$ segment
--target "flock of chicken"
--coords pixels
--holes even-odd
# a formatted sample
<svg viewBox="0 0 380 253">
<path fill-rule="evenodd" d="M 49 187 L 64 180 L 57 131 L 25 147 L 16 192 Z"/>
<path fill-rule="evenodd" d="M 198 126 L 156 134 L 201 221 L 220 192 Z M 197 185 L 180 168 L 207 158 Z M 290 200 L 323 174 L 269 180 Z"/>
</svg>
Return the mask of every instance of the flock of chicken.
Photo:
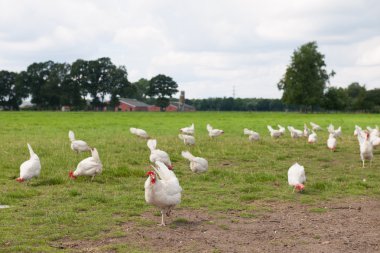
<svg viewBox="0 0 380 253">
<path fill-rule="evenodd" d="M 130 128 L 131 133 L 141 138 L 147 139 L 147 145 L 150 150 L 150 161 L 156 165 L 151 167 L 154 169 L 146 173 L 148 177 L 145 183 L 145 198 L 146 202 L 160 208 L 162 217 L 161 225 L 165 226 L 164 218 L 164 214 L 169 216 L 173 207 L 180 203 L 182 189 L 176 176 L 169 156 L 166 152 L 157 148 L 157 143 L 156 139 L 151 139 L 145 130 L 134 128 Z M 69 177 L 74 179 L 80 176 L 91 176 L 93 181 L 94 177 L 102 172 L 102 164 L 98 152 L 96 148 L 92 148 L 84 141 L 75 139 L 74 131 L 69 130 L 69 138 L 71 142 L 71 149 L 77 153 L 91 151 L 91 156 L 79 162 L 75 171 L 69 171 Z M 370 167 L 373 157 L 373 148 L 380 145 L 380 132 L 378 127 L 374 128 L 367 127 L 364 131 L 359 126 L 355 126 L 354 135 L 357 136 L 360 148 L 360 154 L 364 169 L 366 159 L 370 161 Z M 30 159 L 21 164 L 20 169 L 20 177 L 16 179 L 19 183 L 39 176 L 41 169 L 41 164 L 38 156 L 34 152 L 31 146 L 27 144 L 30 154 Z M 297 191 L 303 191 L 306 180 L 305 171 L 304 167 L 296 163 L 288 169 L 288 183 Z M 306 137 L 311 144 L 317 142 L 317 136 L 316 132 L 322 130 L 320 126 L 310 121 L 311 131 L 305 123 L 303 131 L 296 129 L 292 126 L 288 126 L 288 130 L 292 138 Z M 203 158 L 194 156 L 188 151 L 182 151 L 182 156 L 190 162 L 190 170 L 197 173 L 207 171 L 208 167 L 208 161 Z M 337 146 L 337 138 L 341 136 L 342 132 L 341 127 L 335 129 L 331 123 L 327 129 L 329 133 L 329 137 L 327 141 L 327 146 L 331 151 L 335 151 Z M 195 132 L 194 123 L 191 126 L 180 129 L 180 134 L 177 136 L 187 145 L 195 145 L 194 130 Z M 268 125 L 267 127 L 272 138 L 278 138 L 285 134 L 286 130 L 284 126 L 278 125 L 278 129 L 274 129 Z M 250 141 L 255 141 L 260 140 L 260 136 L 257 132 L 245 128 L 243 131 Z M 223 134 L 224 130 L 214 129 L 211 125 L 207 124 L 207 129 L 211 138 L 217 137 Z"/>
</svg>

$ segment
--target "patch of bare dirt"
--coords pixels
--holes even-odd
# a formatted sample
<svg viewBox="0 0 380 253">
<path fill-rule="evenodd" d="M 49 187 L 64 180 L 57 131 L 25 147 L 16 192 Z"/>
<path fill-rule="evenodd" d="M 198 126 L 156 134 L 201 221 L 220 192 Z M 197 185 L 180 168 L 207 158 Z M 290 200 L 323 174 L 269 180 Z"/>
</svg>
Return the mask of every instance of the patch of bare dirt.
<svg viewBox="0 0 380 253">
<path fill-rule="evenodd" d="M 248 218 L 237 211 L 225 213 L 207 213 L 195 210 L 188 210 L 181 208 L 175 209 L 171 217 L 167 219 L 167 227 L 149 226 L 144 226 L 129 222 L 121 225 L 126 234 L 124 237 L 108 238 L 98 242 L 61 242 L 61 248 L 72 248 L 85 252 L 97 252 L 99 247 L 116 243 L 123 243 L 153 252 L 289 252 L 380 252 L 380 200 L 358 199 L 355 200 L 342 200 L 316 205 L 310 205 L 272 202 L 274 203 L 259 203 L 270 210 L 260 214 L 253 218 Z M 147 212 L 142 218 L 160 223 L 160 217 Z"/>
</svg>

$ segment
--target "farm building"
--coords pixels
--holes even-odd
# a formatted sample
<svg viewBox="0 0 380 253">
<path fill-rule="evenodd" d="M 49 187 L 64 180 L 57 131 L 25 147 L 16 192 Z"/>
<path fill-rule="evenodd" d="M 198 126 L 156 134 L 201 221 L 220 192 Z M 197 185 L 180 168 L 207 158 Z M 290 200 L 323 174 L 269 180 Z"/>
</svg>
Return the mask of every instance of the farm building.
<svg viewBox="0 0 380 253">
<path fill-rule="evenodd" d="M 119 106 L 116 109 L 116 110 L 121 111 L 148 111 L 151 106 L 143 102 L 139 101 L 135 99 L 123 98 L 118 99 L 120 100 Z"/>
<path fill-rule="evenodd" d="M 172 106 L 176 108 L 175 110 L 178 111 L 195 111 L 195 107 L 187 104 L 186 104 L 181 105 L 183 106 L 183 110 L 181 110 L 181 106 L 180 102 L 172 102 L 171 105 Z"/>
<path fill-rule="evenodd" d="M 120 102 L 118 107 L 114 109 L 116 110 L 114 111 L 160 111 L 160 107 L 153 105 L 149 105 L 143 102 L 139 101 L 135 99 L 124 98 L 120 98 Z M 195 111 L 195 107 L 185 104 L 183 106 L 183 110 L 180 110 L 181 107 L 179 102 L 171 102 L 169 106 L 167 108 L 166 106 L 166 111 L 170 112 L 177 111 Z"/>
</svg>

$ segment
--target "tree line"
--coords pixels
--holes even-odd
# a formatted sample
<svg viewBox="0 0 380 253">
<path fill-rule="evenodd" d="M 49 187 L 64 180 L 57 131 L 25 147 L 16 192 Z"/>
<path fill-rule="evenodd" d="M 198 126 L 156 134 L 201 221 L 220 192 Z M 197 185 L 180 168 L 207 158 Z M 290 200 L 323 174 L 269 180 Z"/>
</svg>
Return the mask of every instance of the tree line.
<svg viewBox="0 0 380 253">
<path fill-rule="evenodd" d="M 172 96 L 178 92 L 178 85 L 171 77 L 160 74 L 149 80 L 143 78 L 131 84 L 128 80 L 128 75 L 126 67 L 113 64 L 110 58 L 104 57 L 96 60 L 85 60 L 79 59 L 71 64 L 48 61 L 29 65 L 26 70 L 18 73 L 4 70 L 0 71 L 0 104 L 1 108 L 17 110 L 24 99 L 30 98 L 36 109 L 46 110 L 58 110 L 64 105 L 70 106 L 74 110 L 81 110 L 92 109 L 107 106 L 111 109 L 119 105 L 119 97 L 135 98 L 144 102 L 157 105 L 164 110 L 173 99 Z M 186 102 L 201 111 L 351 111 L 380 112 L 380 89 L 367 90 L 365 86 L 356 82 L 352 83 L 346 88 L 341 88 L 330 86 L 330 79 L 336 74 L 333 70 L 327 72 L 323 54 L 318 51 L 317 42 L 309 42 L 294 50 L 290 62 L 283 76 L 277 84 L 278 89 L 283 91 L 282 99 L 249 98 L 243 99 L 229 97 L 185 100 Z M 87 103 L 89 97 L 91 102 Z"/>
<path fill-rule="evenodd" d="M 355 82 L 351 84 L 346 88 L 328 87 L 321 98 L 320 104 L 314 106 L 312 111 L 325 112 L 337 111 L 348 112 L 367 112 L 380 113 L 380 89 L 375 89 L 367 90 L 365 86 Z M 186 100 L 186 103 L 194 106 L 199 111 L 304 111 L 305 107 L 304 105 L 286 103 L 281 99 L 249 98 L 239 98 L 226 97 L 222 98 L 216 98 L 198 99 Z"/>
<path fill-rule="evenodd" d="M 48 61 L 29 65 L 26 70 L 18 73 L 5 70 L 0 70 L 0 106 L 6 109 L 13 110 L 18 110 L 23 100 L 29 97 L 37 110 L 58 110 L 63 106 L 69 106 L 75 110 L 92 109 L 107 106 L 113 108 L 119 104 L 119 97 L 125 97 L 143 99 L 147 99 L 147 95 L 157 105 L 164 109 L 167 106 L 172 95 L 178 92 L 177 88 L 177 84 L 171 77 L 160 74 L 154 77 L 150 80 L 142 79 L 135 83 L 128 82 L 128 74 L 125 66 L 117 66 L 113 64 L 110 58 L 105 57 L 95 60 L 85 60 L 79 59 L 71 64 L 65 63 L 56 63 L 52 61 Z M 87 98 L 90 98 L 90 104 L 87 104 Z M 106 103 L 106 97 L 111 98 Z"/>
</svg>

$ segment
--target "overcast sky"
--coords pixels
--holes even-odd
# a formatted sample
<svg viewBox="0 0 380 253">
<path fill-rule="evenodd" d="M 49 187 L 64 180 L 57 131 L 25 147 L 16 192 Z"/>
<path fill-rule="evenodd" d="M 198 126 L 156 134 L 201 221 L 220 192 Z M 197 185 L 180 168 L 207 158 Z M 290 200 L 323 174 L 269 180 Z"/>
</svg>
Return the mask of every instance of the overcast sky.
<svg viewBox="0 0 380 253">
<path fill-rule="evenodd" d="M 380 88 L 380 1 L 362 0 L 267 0 L 263 1 L 247 0 L 138 0 L 131 1 L 115 0 L 0 0 L 0 70 L 23 71 L 32 63 L 50 60 L 71 63 L 78 59 L 92 60 L 102 57 L 110 57 L 114 64 L 126 66 L 131 82 L 161 74 L 171 76 L 186 93 L 186 98 L 199 98 L 231 96 L 235 85 L 236 97 L 253 97 L 280 98 L 282 93 L 278 90 L 276 85 L 283 75 L 294 50 L 303 44 L 316 40 L 321 53 L 325 55 L 328 71 L 334 70 L 337 74 L 331 81 L 331 85 L 344 87 L 355 81 L 366 85 L 367 89 Z"/>
</svg>

